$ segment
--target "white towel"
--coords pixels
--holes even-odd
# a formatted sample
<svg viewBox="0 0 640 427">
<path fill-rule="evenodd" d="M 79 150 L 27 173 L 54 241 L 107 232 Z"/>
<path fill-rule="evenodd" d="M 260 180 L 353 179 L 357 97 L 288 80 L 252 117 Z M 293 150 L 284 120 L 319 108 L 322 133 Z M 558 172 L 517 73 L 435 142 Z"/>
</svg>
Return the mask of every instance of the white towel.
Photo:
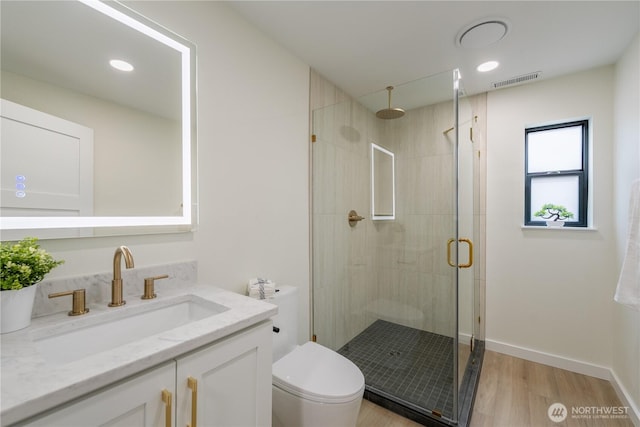
<svg viewBox="0 0 640 427">
<path fill-rule="evenodd" d="M 629 211 L 628 238 L 626 252 L 618 282 L 614 299 L 619 303 L 627 305 L 633 309 L 640 311 L 640 180 L 636 180 L 632 185 L 630 200 Z"/>
<path fill-rule="evenodd" d="M 269 299 L 275 297 L 276 288 L 276 284 L 272 280 L 259 278 L 251 279 L 250 280 L 247 287 L 247 292 L 248 296 L 258 299 Z"/>
</svg>

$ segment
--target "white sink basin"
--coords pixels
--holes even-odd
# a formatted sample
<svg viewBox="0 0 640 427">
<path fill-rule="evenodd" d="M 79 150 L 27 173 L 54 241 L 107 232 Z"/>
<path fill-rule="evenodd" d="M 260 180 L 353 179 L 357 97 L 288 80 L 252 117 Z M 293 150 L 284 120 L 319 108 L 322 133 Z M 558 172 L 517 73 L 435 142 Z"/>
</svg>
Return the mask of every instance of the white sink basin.
<svg viewBox="0 0 640 427">
<path fill-rule="evenodd" d="M 162 333 L 184 325 L 210 317 L 228 310 L 225 306 L 206 300 L 194 295 L 183 295 L 172 299 L 141 303 L 135 306 L 126 306 L 91 317 L 91 312 L 84 318 L 71 322 L 66 326 L 51 328 L 41 331 L 34 340 L 36 347 L 46 359 L 52 362 L 65 363 L 77 360 Z"/>
</svg>

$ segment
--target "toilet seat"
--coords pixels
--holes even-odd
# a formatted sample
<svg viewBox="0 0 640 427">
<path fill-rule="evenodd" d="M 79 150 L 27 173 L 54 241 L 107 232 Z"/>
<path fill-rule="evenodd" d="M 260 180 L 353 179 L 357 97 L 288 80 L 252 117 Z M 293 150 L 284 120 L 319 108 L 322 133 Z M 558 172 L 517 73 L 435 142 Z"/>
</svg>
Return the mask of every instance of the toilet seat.
<svg viewBox="0 0 640 427">
<path fill-rule="evenodd" d="M 358 367 L 343 356 L 329 349 L 314 342 L 309 342 L 297 347 L 272 365 L 272 371 L 273 385 L 283 390 L 302 398 L 321 403 L 345 403 L 361 397 L 364 387 L 364 377 Z"/>
</svg>

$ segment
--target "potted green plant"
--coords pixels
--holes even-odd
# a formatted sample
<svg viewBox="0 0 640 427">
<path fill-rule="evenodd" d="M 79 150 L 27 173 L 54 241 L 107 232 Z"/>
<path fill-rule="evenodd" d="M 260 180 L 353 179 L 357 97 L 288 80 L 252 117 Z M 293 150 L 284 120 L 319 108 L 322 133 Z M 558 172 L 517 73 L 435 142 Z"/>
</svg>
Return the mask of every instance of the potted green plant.
<svg viewBox="0 0 640 427">
<path fill-rule="evenodd" d="M 548 203 L 542 206 L 540 210 L 534 213 L 534 217 L 539 217 L 546 220 L 547 226 L 556 226 L 560 227 L 564 226 L 565 220 L 569 218 L 573 218 L 574 214 L 568 211 L 565 206 Z"/>
<path fill-rule="evenodd" d="M 37 244 L 38 238 L 27 237 L 18 242 L 5 242 L 0 244 L 0 262 L 2 266 L 0 273 L 0 304 L 1 314 L 0 333 L 11 332 L 29 326 L 31 319 L 31 313 L 35 296 L 36 286 L 52 269 L 65 262 L 61 260 L 56 260 Z"/>
</svg>

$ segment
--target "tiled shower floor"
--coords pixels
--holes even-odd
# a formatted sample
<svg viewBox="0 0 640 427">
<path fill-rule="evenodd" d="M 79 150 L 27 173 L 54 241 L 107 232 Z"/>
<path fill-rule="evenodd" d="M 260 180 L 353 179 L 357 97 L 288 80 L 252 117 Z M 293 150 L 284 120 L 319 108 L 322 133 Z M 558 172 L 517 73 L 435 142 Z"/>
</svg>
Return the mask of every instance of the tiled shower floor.
<svg viewBox="0 0 640 427">
<path fill-rule="evenodd" d="M 448 337 L 404 326 L 381 320 L 377 320 L 360 334 L 337 351 L 357 365 L 364 374 L 367 391 L 381 395 L 401 403 L 406 402 L 428 411 L 435 410 L 450 418 L 453 410 L 453 339 Z"/>
</svg>

